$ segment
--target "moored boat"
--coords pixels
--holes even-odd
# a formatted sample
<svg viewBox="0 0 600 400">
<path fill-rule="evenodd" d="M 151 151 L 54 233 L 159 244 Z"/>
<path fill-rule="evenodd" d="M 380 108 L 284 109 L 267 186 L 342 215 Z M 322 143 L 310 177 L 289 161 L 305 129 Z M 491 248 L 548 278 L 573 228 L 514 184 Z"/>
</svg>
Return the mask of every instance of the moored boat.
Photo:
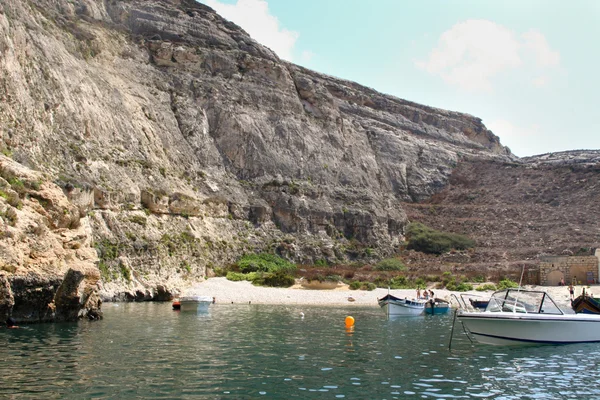
<svg viewBox="0 0 600 400">
<path fill-rule="evenodd" d="M 480 343 L 496 345 L 535 344 L 560 344 L 594 342 L 600 342 L 600 315 L 567 313 L 557 305 L 554 301 L 546 292 L 520 289 L 505 289 L 493 294 L 485 311 L 473 311 L 463 308 L 458 311 L 457 317 L 468 333 Z"/>
<path fill-rule="evenodd" d="M 406 298 L 402 299 L 394 296 L 390 294 L 388 294 L 379 300 L 378 298 L 378 303 L 382 309 L 386 312 L 387 315 L 420 315 L 424 313 L 426 300 L 410 300 Z"/>
<path fill-rule="evenodd" d="M 433 315 L 442 314 L 447 314 L 450 308 L 450 303 L 444 299 L 436 298 L 430 300 L 426 302 L 425 307 L 425 313 Z"/>
<path fill-rule="evenodd" d="M 469 301 L 472 306 L 477 309 L 484 310 L 487 306 L 489 302 L 489 300 L 488 300 L 469 298 Z"/>
<path fill-rule="evenodd" d="M 181 306 L 179 299 L 175 299 L 172 304 L 173 311 L 174 310 L 180 310 L 180 306 Z"/>
<path fill-rule="evenodd" d="M 213 303 L 213 298 L 209 296 L 184 296 L 179 299 L 180 307 L 180 311 L 187 311 L 204 312 L 208 311 L 209 306 Z"/>
<path fill-rule="evenodd" d="M 600 314 L 600 303 L 599 299 L 595 299 L 594 297 L 588 296 L 584 289 L 583 293 L 579 296 L 571 301 L 571 305 L 573 309 L 576 313 L 595 314 Z"/>
</svg>

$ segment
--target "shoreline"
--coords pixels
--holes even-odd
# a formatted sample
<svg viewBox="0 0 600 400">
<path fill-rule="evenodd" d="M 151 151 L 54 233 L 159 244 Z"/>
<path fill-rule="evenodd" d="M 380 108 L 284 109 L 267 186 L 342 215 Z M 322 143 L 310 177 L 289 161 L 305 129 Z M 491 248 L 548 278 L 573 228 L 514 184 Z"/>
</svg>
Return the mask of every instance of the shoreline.
<svg viewBox="0 0 600 400">
<path fill-rule="evenodd" d="M 198 295 L 215 297 L 215 304 L 257 304 L 280 305 L 310 305 L 321 306 L 325 305 L 366 306 L 379 307 L 377 300 L 387 294 L 389 289 L 379 288 L 371 291 L 359 290 L 350 290 L 347 285 L 331 289 L 309 289 L 296 285 L 289 288 L 279 288 L 255 286 L 249 281 L 229 281 L 223 277 L 213 277 L 192 286 L 184 293 L 188 295 Z M 569 291 L 567 286 L 528 286 L 523 287 L 532 290 L 546 291 L 559 305 L 570 307 Z M 432 289 L 435 297 L 450 300 L 453 294 L 458 297 L 462 294 L 466 294 L 483 297 L 488 297 L 494 292 L 473 290 L 465 292 L 450 291 L 443 289 Z M 397 297 L 405 297 L 412 299 L 416 297 L 416 289 L 390 289 L 390 293 Z M 584 288 L 588 294 L 596 292 L 600 293 L 597 286 L 578 285 L 575 289 L 575 297 L 579 296 Z"/>
</svg>

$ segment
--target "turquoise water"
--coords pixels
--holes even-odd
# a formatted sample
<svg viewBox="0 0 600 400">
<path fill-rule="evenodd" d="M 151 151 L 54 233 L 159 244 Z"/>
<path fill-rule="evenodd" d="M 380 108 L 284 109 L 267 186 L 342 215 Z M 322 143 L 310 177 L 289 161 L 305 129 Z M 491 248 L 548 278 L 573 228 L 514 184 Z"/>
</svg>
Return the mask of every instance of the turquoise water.
<svg viewBox="0 0 600 400">
<path fill-rule="evenodd" d="M 60 324 L 29 325 L 16 330 L 0 329 L 0 398 L 88 398 L 283 399 L 453 399 L 457 398 L 522 399 L 585 399 L 600 398 L 600 344 L 524 347 L 496 347 L 471 344 L 458 324 L 450 352 L 448 348 L 453 315 L 439 316 L 404 317 L 388 320 L 379 308 L 245 305 L 212 305 L 209 314 L 182 313 L 171 310 L 170 304 L 142 303 L 104 304 L 105 319 L 101 321 Z M 354 316 L 356 323 L 354 331 L 349 333 L 343 324 L 347 315 Z"/>
</svg>

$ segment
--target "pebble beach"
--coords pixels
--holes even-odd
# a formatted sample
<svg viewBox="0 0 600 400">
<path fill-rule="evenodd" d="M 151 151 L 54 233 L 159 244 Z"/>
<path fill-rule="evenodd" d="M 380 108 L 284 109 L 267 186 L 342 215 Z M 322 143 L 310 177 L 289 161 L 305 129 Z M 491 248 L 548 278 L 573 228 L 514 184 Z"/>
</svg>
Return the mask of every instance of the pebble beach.
<svg viewBox="0 0 600 400">
<path fill-rule="evenodd" d="M 346 284 L 330 289 L 308 289 L 299 284 L 293 286 L 289 288 L 276 288 L 255 286 L 247 281 L 236 282 L 230 281 L 223 277 L 214 277 L 192 286 L 185 294 L 190 295 L 214 296 L 217 304 L 231 304 L 242 303 L 249 304 L 278 304 L 285 305 L 289 304 L 308 305 L 337 305 L 378 306 L 377 299 L 383 297 L 388 293 L 388 289 L 378 288 L 372 291 L 358 290 L 350 290 Z M 526 289 L 546 291 L 560 305 L 569 305 L 569 289 L 565 286 L 526 286 Z M 459 296 L 463 293 L 486 297 L 493 293 L 482 291 L 456 292 L 440 289 L 433 289 L 435 297 L 450 300 L 453 294 Z M 411 299 L 416 297 L 416 289 L 393 289 L 389 292 L 397 297 L 406 297 Z M 575 296 L 580 295 L 584 287 L 587 294 L 595 292 L 596 286 L 576 286 L 575 291 Z"/>
</svg>

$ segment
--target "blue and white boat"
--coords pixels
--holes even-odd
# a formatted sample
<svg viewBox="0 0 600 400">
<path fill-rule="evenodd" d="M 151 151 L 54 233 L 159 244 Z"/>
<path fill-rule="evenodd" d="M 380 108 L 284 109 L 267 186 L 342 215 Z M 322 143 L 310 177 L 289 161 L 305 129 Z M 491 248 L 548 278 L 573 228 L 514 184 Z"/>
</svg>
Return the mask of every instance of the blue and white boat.
<svg viewBox="0 0 600 400">
<path fill-rule="evenodd" d="M 378 299 L 378 303 L 383 310 L 389 315 L 395 316 L 400 315 L 414 316 L 423 314 L 425 310 L 425 304 L 428 302 L 424 300 L 411 300 L 406 298 L 402 299 L 389 294 L 380 299 Z"/>
<path fill-rule="evenodd" d="M 426 302 L 425 307 L 425 313 L 433 315 L 444 314 L 448 313 L 450 309 L 450 303 L 444 299 L 436 298 L 435 299 L 431 299 Z"/>
</svg>

